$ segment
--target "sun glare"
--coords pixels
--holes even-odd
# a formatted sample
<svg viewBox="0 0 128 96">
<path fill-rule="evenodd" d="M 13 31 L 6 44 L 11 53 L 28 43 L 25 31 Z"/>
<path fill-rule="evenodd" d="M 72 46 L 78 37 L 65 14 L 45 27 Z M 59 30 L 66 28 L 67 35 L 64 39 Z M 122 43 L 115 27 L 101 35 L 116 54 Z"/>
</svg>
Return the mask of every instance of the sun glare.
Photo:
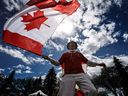
<svg viewBox="0 0 128 96">
<path fill-rule="evenodd" d="M 74 28 L 73 23 L 70 18 L 66 18 L 58 27 L 56 30 L 56 32 L 54 32 L 53 37 L 65 37 L 63 38 L 73 35 L 74 31 L 73 30 Z"/>
<path fill-rule="evenodd" d="M 62 25 L 62 32 L 66 34 L 67 35 L 72 35 L 73 31 L 74 26 L 73 28 L 73 22 L 72 22 L 69 20 L 65 20 Z"/>
</svg>

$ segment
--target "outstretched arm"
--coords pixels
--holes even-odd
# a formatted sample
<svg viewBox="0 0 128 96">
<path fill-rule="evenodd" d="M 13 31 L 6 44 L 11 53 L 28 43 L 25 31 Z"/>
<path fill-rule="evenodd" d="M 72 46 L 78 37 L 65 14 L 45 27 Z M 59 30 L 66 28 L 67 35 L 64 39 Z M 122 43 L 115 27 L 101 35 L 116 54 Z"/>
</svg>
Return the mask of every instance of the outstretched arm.
<svg viewBox="0 0 128 96">
<path fill-rule="evenodd" d="M 106 64 L 104 63 L 98 63 L 90 61 L 89 62 L 88 60 L 87 65 L 93 67 L 100 66 L 106 69 Z"/>
<path fill-rule="evenodd" d="M 59 66 L 59 62 L 56 60 L 46 55 L 42 55 L 42 59 L 43 58 L 51 62 L 53 65 L 58 66 Z"/>
<path fill-rule="evenodd" d="M 82 53 L 81 55 L 81 59 L 82 57 L 83 62 L 87 63 L 88 66 L 93 67 L 100 66 L 106 69 L 106 64 L 104 63 L 99 63 L 93 62 L 84 57 Z"/>
</svg>

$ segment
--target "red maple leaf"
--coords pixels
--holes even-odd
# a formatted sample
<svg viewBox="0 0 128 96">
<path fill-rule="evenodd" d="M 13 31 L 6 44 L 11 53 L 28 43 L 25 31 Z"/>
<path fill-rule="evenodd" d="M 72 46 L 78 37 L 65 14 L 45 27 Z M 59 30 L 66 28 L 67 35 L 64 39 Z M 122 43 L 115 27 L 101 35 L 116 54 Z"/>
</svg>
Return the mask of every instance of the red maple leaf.
<svg viewBox="0 0 128 96">
<path fill-rule="evenodd" d="M 33 16 L 28 13 L 26 13 L 28 14 L 21 17 L 23 18 L 22 22 L 24 22 L 26 26 L 25 29 L 28 31 L 36 28 L 39 29 L 41 25 L 42 24 L 49 18 L 45 17 L 43 12 L 39 10 L 33 13 L 35 14 Z M 49 27 L 49 26 L 45 24 L 45 25 Z"/>
</svg>

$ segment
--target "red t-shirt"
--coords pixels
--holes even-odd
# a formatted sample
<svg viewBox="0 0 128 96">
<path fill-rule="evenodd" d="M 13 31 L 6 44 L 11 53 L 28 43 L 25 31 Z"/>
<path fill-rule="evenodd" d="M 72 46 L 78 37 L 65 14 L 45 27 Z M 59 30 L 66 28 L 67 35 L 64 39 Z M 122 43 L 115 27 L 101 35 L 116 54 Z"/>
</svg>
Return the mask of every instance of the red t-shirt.
<svg viewBox="0 0 128 96">
<path fill-rule="evenodd" d="M 82 65 L 80 64 L 85 63 L 87 63 L 88 59 L 87 61 L 87 57 L 86 59 L 80 52 L 76 51 L 74 52 L 67 52 L 63 54 L 59 60 L 59 62 L 62 66 L 64 70 L 65 74 L 73 74 L 80 73 L 84 73 L 83 68 L 82 70 Z"/>
</svg>

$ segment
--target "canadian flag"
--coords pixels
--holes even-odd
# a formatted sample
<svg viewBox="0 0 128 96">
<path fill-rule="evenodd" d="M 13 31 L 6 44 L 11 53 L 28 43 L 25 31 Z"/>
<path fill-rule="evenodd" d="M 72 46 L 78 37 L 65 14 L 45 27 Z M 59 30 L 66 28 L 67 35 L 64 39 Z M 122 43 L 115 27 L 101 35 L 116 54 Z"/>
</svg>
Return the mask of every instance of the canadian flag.
<svg viewBox="0 0 128 96">
<path fill-rule="evenodd" d="M 58 2 L 57 2 L 54 0 L 30 0 L 26 3 L 27 5 L 27 7 L 19 12 L 11 18 L 5 23 L 3 35 L 3 41 L 4 41 L 15 46 L 17 46 L 24 49 L 32 52 L 38 55 L 42 55 L 42 49 L 47 40 L 49 39 L 56 29 L 58 25 L 62 22 L 64 18 L 72 14 L 78 9 L 80 5 L 77 0 L 73 0 L 69 2 L 65 0 L 61 0 Z"/>
<path fill-rule="evenodd" d="M 76 88 L 76 92 L 75 96 L 86 96 L 81 90 L 77 89 Z"/>
</svg>

